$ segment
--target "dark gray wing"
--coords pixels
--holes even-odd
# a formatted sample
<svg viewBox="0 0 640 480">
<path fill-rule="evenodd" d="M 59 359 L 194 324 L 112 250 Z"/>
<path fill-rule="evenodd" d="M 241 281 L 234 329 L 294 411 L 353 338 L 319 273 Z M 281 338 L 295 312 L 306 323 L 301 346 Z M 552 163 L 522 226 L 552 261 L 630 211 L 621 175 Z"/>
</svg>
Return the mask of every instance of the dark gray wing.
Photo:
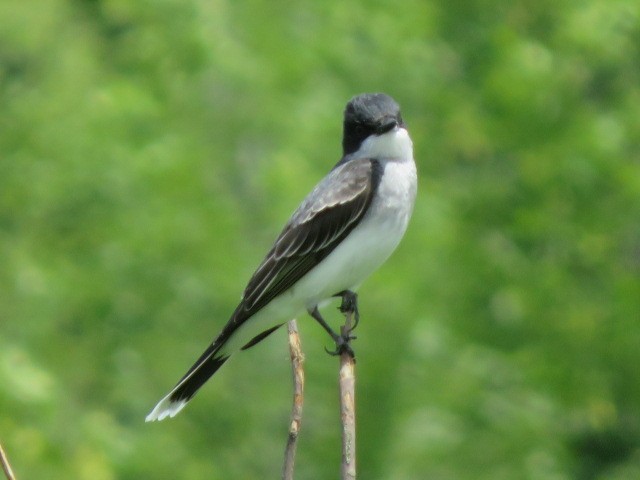
<svg viewBox="0 0 640 480">
<path fill-rule="evenodd" d="M 358 159 L 338 164 L 314 189 L 294 213 L 276 241 L 273 247 L 251 278 L 244 292 L 242 301 L 234 315 L 235 323 L 239 323 L 259 310 L 280 294 L 287 290 L 335 249 L 360 221 L 366 212 L 376 191 L 382 171 L 378 161 L 367 159 Z"/>
</svg>

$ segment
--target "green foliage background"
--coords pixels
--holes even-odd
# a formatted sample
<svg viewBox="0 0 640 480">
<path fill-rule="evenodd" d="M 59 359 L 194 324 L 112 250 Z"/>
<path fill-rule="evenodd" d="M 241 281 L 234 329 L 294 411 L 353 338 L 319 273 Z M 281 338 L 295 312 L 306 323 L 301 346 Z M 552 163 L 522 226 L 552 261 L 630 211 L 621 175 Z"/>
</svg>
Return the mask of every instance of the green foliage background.
<svg viewBox="0 0 640 480">
<path fill-rule="evenodd" d="M 292 392 L 284 331 L 230 362 L 176 420 L 146 425 L 143 418 L 205 347 L 232 311 L 245 283 L 285 220 L 306 193 L 340 157 L 341 110 L 352 94 L 383 90 L 398 99 L 413 136 L 420 175 L 420 190 L 413 220 L 403 244 L 387 265 L 360 289 L 363 320 L 358 331 L 358 450 L 361 479 L 619 480 L 640 478 L 640 6 L 637 0 L 440 0 L 389 2 L 226 0 L 2 0 L 0 10 L 0 438 L 20 479 L 279 478 Z M 298 479 L 337 478 L 340 437 L 336 386 L 337 362 L 322 351 L 329 340 L 305 317 L 300 321 L 307 358 L 307 392 L 297 471 Z"/>
</svg>

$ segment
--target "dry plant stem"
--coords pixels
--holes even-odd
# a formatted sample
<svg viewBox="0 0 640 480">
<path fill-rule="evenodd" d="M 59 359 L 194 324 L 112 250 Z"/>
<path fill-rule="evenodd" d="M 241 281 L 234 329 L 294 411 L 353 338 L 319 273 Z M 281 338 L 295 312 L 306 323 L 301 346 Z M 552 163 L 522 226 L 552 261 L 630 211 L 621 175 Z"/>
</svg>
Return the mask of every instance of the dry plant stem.
<svg viewBox="0 0 640 480">
<path fill-rule="evenodd" d="M 0 445 L 0 462 L 7 480 L 15 480 L 15 477 L 12 470 L 7 457 L 3 448 L 1 444 Z"/>
<path fill-rule="evenodd" d="M 342 453 L 341 480 L 355 480 L 356 476 L 356 438 L 355 415 L 355 358 L 351 356 L 347 351 L 340 354 L 340 373 L 339 377 L 340 399 L 341 418 L 342 426 Z M 344 337 L 350 333 L 352 326 L 353 313 L 349 312 L 346 316 L 345 325 L 341 327 L 341 333 Z"/>
<path fill-rule="evenodd" d="M 289 345 L 292 367 L 292 373 L 294 390 L 292 411 L 287 443 L 285 451 L 285 456 L 282 476 L 283 480 L 293 480 L 295 458 L 298 436 L 301 424 L 302 416 L 304 384 L 304 372 L 303 368 L 304 356 L 301 348 L 301 344 L 296 321 L 295 319 L 288 322 L 288 331 Z"/>
</svg>

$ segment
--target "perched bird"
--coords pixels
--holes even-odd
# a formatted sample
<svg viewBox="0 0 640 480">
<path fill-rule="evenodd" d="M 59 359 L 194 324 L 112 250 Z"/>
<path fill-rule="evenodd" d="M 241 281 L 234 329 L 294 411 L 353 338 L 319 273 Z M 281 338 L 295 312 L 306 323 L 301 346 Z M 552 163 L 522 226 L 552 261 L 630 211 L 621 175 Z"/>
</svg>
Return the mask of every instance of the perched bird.
<svg viewBox="0 0 640 480">
<path fill-rule="evenodd" d="M 354 312 L 357 321 L 357 297 L 353 290 L 388 258 L 403 237 L 413 210 L 417 187 L 417 176 L 411 140 L 401 116 L 399 105 L 385 93 L 360 94 L 349 101 L 344 112 L 342 148 L 344 156 L 311 192 L 292 215 L 270 250 L 249 281 L 239 304 L 220 333 L 176 385 L 155 407 L 147 417 L 146 422 L 175 416 L 204 384 L 227 360 L 232 353 L 254 346 L 285 323 L 305 310 L 323 326 L 336 342 L 336 353 L 346 351 L 353 354 L 349 346 L 350 335 L 337 335 L 319 314 L 318 307 L 333 297 L 342 297 L 342 309 Z"/>
</svg>

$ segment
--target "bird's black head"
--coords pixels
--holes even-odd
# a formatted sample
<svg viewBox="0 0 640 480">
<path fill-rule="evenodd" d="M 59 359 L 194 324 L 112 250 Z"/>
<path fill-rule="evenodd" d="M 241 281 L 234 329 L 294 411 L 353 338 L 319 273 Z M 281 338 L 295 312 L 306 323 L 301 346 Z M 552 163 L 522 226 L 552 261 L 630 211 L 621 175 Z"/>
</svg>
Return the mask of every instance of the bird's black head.
<svg viewBox="0 0 640 480">
<path fill-rule="evenodd" d="M 349 101 L 344 111 L 343 136 L 343 156 L 358 151 L 363 141 L 371 135 L 382 135 L 397 126 L 404 127 L 399 106 L 390 96 L 382 93 L 375 93 L 371 94 L 363 94 L 356 96 Z"/>
</svg>

